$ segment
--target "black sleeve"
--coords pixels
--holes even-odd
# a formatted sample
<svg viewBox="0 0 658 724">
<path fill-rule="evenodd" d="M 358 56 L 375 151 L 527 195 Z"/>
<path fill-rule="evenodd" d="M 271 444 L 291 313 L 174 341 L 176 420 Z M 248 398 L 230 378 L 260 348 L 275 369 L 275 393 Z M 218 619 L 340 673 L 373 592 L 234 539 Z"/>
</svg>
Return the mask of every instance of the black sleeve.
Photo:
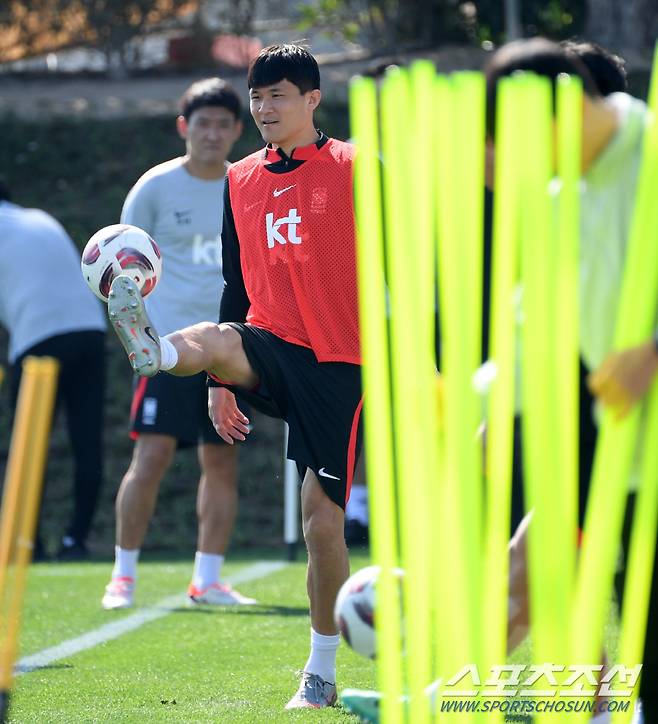
<svg viewBox="0 0 658 724">
<path fill-rule="evenodd" d="M 224 287 L 221 299 L 219 315 L 219 322 L 241 322 L 245 321 L 250 304 L 246 291 L 241 267 L 239 243 L 230 201 L 229 184 L 227 176 L 224 192 L 224 207 L 222 231 L 222 261 L 224 281 Z M 221 386 L 212 378 L 207 376 L 207 387 L 213 387 Z"/>
<path fill-rule="evenodd" d="M 224 212 L 222 232 L 222 258 L 224 282 L 224 288 L 221 300 L 219 322 L 244 322 L 250 305 L 245 286 L 241 266 L 239 242 L 234 220 L 230 197 L 229 182 L 227 177 L 224 192 Z"/>
</svg>

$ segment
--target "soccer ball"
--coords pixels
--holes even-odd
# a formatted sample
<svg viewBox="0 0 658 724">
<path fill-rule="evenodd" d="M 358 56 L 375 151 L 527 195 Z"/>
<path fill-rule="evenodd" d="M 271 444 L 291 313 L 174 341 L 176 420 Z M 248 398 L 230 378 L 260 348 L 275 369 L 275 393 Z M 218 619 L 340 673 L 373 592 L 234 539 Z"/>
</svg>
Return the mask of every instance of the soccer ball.
<svg viewBox="0 0 658 724">
<path fill-rule="evenodd" d="M 119 275 L 128 275 L 134 280 L 144 297 L 153 291 L 162 274 L 162 260 L 160 251 L 154 240 L 143 230 L 135 226 L 124 224 L 116 224 L 102 228 L 91 237 L 84 248 L 81 261 L 82 274 L 92 292 L 102 301 L 107 302 L 112 281 Z"/>
<path fill-rule="evenodd" d="M 336 601 L 334 612 L 335 623 L 343 638 L 354 651 L 368 658 L 374 658 L 376 650 L 376 638 L 374 624 L 376 602 L 375 587 L 380 571 L 380 566 L 369 566 L 358 571 L 348 578 L 339 591 Z M 395 568 L 394 573 L 401 583 L 403 575 L 402 570 Z"/>
</svg>

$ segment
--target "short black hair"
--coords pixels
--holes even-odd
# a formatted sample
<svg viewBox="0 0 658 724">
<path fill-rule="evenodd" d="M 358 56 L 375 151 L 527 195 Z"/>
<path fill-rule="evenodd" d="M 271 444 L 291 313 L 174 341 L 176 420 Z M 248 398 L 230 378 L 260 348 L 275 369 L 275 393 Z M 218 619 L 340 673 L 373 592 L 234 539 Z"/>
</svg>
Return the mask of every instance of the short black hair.
<svg viewBox="0 0 658 724">
<path fill-rule="evenodd" d="M 591 97 L 600 97 L 599 91 L 584 63 L 575 55 L 568 52 L 558 44 L 543 38 L 532 38 L 534 39 L 513 41 L 503 46 L 495 52 L 485 67 L 487 103 L 487 132 L 492 135 L 495 127 L 496 99 L 498 82 L 503 78 L 521 71 L 527 71 L 550 79 L 554 84 L 559 76 L 565 74 L 581 78 L 585 94 Z"/>
<path fill-rule="evenodd" d="M 9 190 L 8 184 L 5 178 L 0 177 L 0 201 L 11 201 L 11 194 Z"/>
<path fill-rule="evenodd" d="M 292 44 L 279 44 L 266 47 L 251 62 L 249 66 L 247 81 L 249 89 L 260 88 L 276 84 L 284 79 L 297 86 L 301 94 L 320 88 L 320 75 L 317 62 L 308 49 L 300 45 Z"/>
<path fill-rule="evenodd" d="M 624 59 L 607 49 L 593 42 L 572 40 L 567 40 L 560 43 L 564 49 L 578 57 L 587 68 L 601 95 L 605 96 L 617 92 L 624 92 L 628 89 L 627 75 Z"/>
<path fill-rule="evenodd" d="M 233 87 L 221 78 L 214 77 L 201 80 L 194 83 L 186 90 L 179 102 L 180 114 L 188 121 L 195 110 L 204 107 L 222 107 L 234 114 L 236 120 L 240 120 L 242 116 L 242 104 L 239 97 Z"/>
</svg>

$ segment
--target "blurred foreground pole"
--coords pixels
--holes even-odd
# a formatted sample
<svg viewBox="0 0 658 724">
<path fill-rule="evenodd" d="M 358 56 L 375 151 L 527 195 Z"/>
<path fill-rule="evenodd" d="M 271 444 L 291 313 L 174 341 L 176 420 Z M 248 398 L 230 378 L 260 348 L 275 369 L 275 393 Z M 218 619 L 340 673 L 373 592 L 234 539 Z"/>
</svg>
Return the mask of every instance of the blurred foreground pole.
<svg viewBox="0 0 658 724">
<path fill-rule="evenodd" d="M 642 450 L 644 468 L 653 457 L 646 452 L 656 441 L 646 439 L 646 425 L 654 413 L 650 405 L 657 401 L 653 394 L 649 396 L 649 406 L 637 404 L 626 417 L 620 420 L 611 411 L 604 411 L 600 426 L 585 522 L 585 528 L 577 582 L 572 637 L 573 644 L 572 661 L 598 661 L 602 649 L 604 625 L 607 617 L 628 488 L 628 484 L 637 456 L 638 439 L 644 434 Z M 655 203 L 655 189 L 658 182 L 658 124 L 653 120 L 646 128 L 637 186 L 635 206 L 627 244 L 625 267 L 617 315 L 613 349 L 628 349 L 645 341 L 654 331 L 658 278 L 655 271 L 658 266 L 658 208 Z M 658 71 L 655 67 L 649 103 L 653 111 L 658 107 Z M 658 472 L 644 469 L 643 476 L 649 475 L 656 484 Z M 639 600 L 632 599 L 633 610 L 639 612 Z M 624 665 L 631 666 L 639 662 L 621 660 Z M 646 549 L 641 557 L 650 557 Z"/>
<path fill-rule="evenodd" d="M 355 164 L 355 206 L 358 241 L 357 248 L 364 396 L 368 401 L 368 412 L 364 416 L 367 477 L 377 483 L 369 487 L 370 529 L 373 562 L 382 567 L 377 589 L 378 611 L 375 621 L 378 643 L 377 654 L 377 682 L 383 696 L 381 704 L 381 721 L 387 724 L 398 724 L 404 720 L 401 697 L 403 688 L 400 597 L 393 570 L 399 563 L 397 504 L 393 452 L 392 394 L 390 380 L 389 339 L 383 234 L 382 171 L 379 153 L 379 129 L 376 85 L 372 79 L 358 78 L 350 85 L 350 119 L 352 134 L 359 149 Z"/>
<path fill-rule="evenodd" d="M 17 648 L 17 640 L 27 568 L 31 561 L 33 544 L 55 396 L 58 364 L 54 359 L 28 357 L 25 361 L 6 473 L 0 517 L 0 722 L 6 721 Z"/>
<path fill-rule="evenodd" d="M 658 384 L 654 381 L 648 399 L 645 422 L 643 454 L 639 476 L 640 480 L 633 519 L 623 600 L 618 661 L 630 668 L 634 663 L 642 661 L 651 589 L 651 584 L 658 526 L 658 447 L 654 442 L 658 433 Z M 650 210 L 649 196 L 658 179 L 658 124 L 655 119 L 658 111 L 658 44 L 654 56 L 649 99 L 653 121 L 646 131 L 644 154 L 644 197 L 638 196 L 638 217 L 642 210 L 641 199 Z M 655 221 L 646 209 L 647 216 L 635 221 L 638 239 L 653 232 L 653 238 L 648 236 L 647 243 L 656 246 Z M 639 689 L 635 686 L 631 698 L 631 706 L 627 713 L 616 712 L 611 720 L 616 724 L 630 722 Z M 656 286 L 649 286 L 647 303 L 651 304 L 656 297 Z"/>
</svg>

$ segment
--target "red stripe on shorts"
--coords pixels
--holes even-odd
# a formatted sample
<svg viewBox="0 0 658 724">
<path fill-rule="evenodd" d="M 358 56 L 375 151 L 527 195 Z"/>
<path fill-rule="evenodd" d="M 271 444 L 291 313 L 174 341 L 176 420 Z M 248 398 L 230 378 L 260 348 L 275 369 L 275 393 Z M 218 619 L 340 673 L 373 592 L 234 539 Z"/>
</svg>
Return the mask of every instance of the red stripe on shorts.
<svg viewBox="0 0 658 724">
<path fill-rule="evenodd" d="M 208 371 L 206 371 L 207 376 L 217 383 L 221 385 L 228 386 L 240 386 L 226 380 L 224 380 L 212 373 Z M 251 388 L 244 388 L 251 392 L 256 392 L 260 386 L 260 383 L 258 382 Z"/>
<path fill-rule="evenodd" d="M 136 387 L 134 392 L 130 410 L 130 417 L 131 425 L 134 424 L 139 407 L 141 404 L 145 394 L 148 378 L 146 377 L 141 377 Z M 135 431 L 130 431 L 130 438 L 135 440 L 139 437 L 139 433 Z"/>
<path fill-rule="evenodd" d="M 349 501 L 356 463 L 356 445 L 359 422 L 363 403 L 363 397 L 361 397 L 356 409 L 354 415 L 349 438 L 347 457 L 347 483 L 346 488 L 345 505 Z"/>
</svg>

